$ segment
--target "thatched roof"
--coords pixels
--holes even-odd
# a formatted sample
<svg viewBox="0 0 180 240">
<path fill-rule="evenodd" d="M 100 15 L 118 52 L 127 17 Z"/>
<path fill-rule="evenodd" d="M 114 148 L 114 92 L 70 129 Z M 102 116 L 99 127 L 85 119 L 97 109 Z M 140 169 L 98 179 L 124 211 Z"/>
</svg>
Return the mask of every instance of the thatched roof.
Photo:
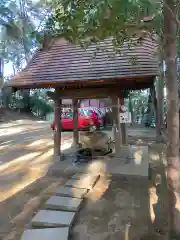
<svg viewBox="0 0 180 240">
<path fill-rule="evenodd" d="M 73 84 L 80 84 L 81 82 L 85 83 L 90 81 L 95 82 L 102 79 L 105 83 L 111 80 L 123 81 L 122 83 L 129 78 L 134 79 L 134 78 L 143 79 L 142 81 L 146 81 L 146 79 L 154 79 L 154 77 L 158 75 L 158 68 L 157 59 L 155 55 L 156 49 L 156 45 L 152 38 L 148 37 L 144 37 L 139 44 L 129 46 L 126 42 L 120 49 L 120 53 L 114 53 L 112 42 L 110 39 L 105 40 L 97 44 L 90 45 L 86 50 L 78 46 L 72 44 L 62 39 L 56 40 L 46 49 L 38 50 L 26 68 L 19 73 L 10 81 L 8 81 L 7 85 L 13 87 L 42 87 L 67 86 Z"/>
</svg>

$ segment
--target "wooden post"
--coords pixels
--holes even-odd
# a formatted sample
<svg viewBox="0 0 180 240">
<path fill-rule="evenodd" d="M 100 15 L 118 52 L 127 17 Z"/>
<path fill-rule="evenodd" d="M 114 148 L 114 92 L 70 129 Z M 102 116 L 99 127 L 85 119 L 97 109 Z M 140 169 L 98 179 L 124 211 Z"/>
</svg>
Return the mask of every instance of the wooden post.
<svg viewBox="0 0 180 240">
<path fill-rule="evenodd" d="M 127 126 L 127 124 L 125 123 L 120 123 L 121 127 L 122 139 L 122 144 L 126 145 L 128 142 Z M 119 97 L 119 101 L 121 105 L 124 105 L 124 98 L 123 97 Z"/>
<path fill-rule="evenodd" d="M 56 92 L 55 107 L 55 113 L 56 111 L 55 117 L 56 133 L 55 139 L 55 143 L 54 143 L 56 147 L 55 146 L 56 152 L 56 153 L 59 157 L 60 155 L 60 161 L 61 159 L 61 134 L 62 130 L 61 121 L 61 108 L 62 100 L 60 98 L 58 89 L 57 88 L 55 94 Z"/>
<path fill-rule="evenodd" d="M 113 133 L 114 137 L 113 135 L 115 142 L 115 147 L 116 157 L 119 157 L 120 153 L 120 148 L 122 140 L 121 139 L 121 130 L 120 126 L 119 111 L 119 103 L 118 99 L 119 100 L 117 96 L 113 96 L 112 99 L 112 103 L 113 107 L 112 108 L 113 124 Z"/>
<path fill-rule="evenodd" d="M 77 99 L 73 99 L 72 103 L 73 101 L 73 143 L 77 151 L 79 141 L 79 137 L 78 126 L 78 101 Z"/>
</svg>

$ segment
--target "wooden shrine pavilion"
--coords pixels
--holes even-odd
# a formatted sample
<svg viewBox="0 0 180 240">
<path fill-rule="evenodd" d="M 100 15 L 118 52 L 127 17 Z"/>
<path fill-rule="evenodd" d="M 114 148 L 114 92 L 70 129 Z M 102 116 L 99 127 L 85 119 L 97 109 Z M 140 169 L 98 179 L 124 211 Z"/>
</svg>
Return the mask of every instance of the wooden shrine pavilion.
<svg viewBox="0 0 180 240">
<path fill-rule="evenodd" d="M 149 89 L 153 84 L 154 80 L 158 74 L 158 63 L 156 55 L 156 44 L 154 40 L 147 35 L 143 34 L 143 36 L 133 40 L 130 45 L 126 42 L 115 52 L 110 38 L 96 44 L 92 44 L 86 49 L 81 48 L 80 46 L 74 45 L 62 39 L 52 40 L 46 48 L 39 49 L 35 54 L 27 66 L 10 81 L 7 82 L 7 86 L 17 89 L 52 88 L 56 89 L 51 94 L 56 104 L 57 116 L 61 115 L 62 99 L 73 99 L 74 135 L 74 143 L 78 144 L 78 131 L 77 126 L 78 110 L 78 100 L 89 99 L 111 98 L 113 104 L 112 108 L 115 128 L 115 148 L 117 156 L 122 142 L 122 138 L 125 139 L 125 133 L 121 133 L 121 125 L 119 121 L 119 102 L 123 102 L 125 95 L 128 90 Z M 56 120 L 57 131 L 55 145 L 59 156 L 61 152 L 60 144 L 61 142 L 61 121 L 58 116 Z"/>
</svg>

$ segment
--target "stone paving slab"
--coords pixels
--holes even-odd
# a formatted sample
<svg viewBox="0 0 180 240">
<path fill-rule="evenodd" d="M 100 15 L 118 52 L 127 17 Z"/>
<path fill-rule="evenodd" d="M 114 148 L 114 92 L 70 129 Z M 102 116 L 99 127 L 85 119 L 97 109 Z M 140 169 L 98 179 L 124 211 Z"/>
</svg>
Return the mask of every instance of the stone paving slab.
<svg viewBox="0 0 180 240">
<path fill-rule="evenodd" d="M 75 179 L 79 179 L 91 176 L 87 174 L 81 174 L 77 173 L 75 174 L 70 178 Z"/>
<path fill-rule="evenodd" d="M 71 225 L 73 220 L 75 216 L 75 212 L 54 211 L 48 210 L 40 210 L 34 217 L 31 221 L 32 226 L 35 227 L 66 227 Z"/>
<path fill-rule="evenodd" d="M 44 207 L 47 209 L 56 210 L 61 210 L 65 211 L 76 212 L 80 206 L 80 205 L 82 201 L 82 199 L 73 198 L 69 197 L 57 196 L 53 196 L 45 203 Z"/>
<path fill-rule="evenodd" d="M 20 240 L 53 240 L 68 240 L 69 230 L 69 228 L 65 227 L 63 228 L 55 228 L 37 229 L 33 229 L 25 230 Z"/>
<path fill-rule="evenodd" d="M 84 173 L 80 174 L 81 173 L 77 173 L 75 174 L 70 178 L 73 179 L 79 179 L 93 177 L 97 177 L 97 174 L 88 173 Z"/>
<path fill-rule="evenodd" d="M 56 190 L 56 195 L 69 197 L 76 198 L 80 198 L 80 199 L 84 197 L 87 193 L 88 192 L 87 189 L 81 189 L 70 187 L 61 187 Z"/>
<path fill-rule="evenodd" d="M 92 189 L 92 188 L 94 185 L 97 179 L 97 176 L 87 176 L 89 177 L 85 177 L 81 179 L 71 179 L 66 182 L 65 186 L 73 187 L 75 188 L 88 189 Z"/>
</svg>

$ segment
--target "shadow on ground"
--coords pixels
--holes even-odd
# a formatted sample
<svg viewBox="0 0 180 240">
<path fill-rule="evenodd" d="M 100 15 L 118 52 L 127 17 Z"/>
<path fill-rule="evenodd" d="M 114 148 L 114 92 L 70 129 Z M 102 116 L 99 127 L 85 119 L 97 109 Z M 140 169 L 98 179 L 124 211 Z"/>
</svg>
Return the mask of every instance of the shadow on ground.
<svg viewBox="0 0 180 240">
<path fill-rule="evenodd" d="M 141 179 L 136 179 L 136 180 L 124 177 L 107 177 L 109 178 L 102 177 L 89 195 L 85 202 L 84 206 L 81 210 L 76 219 L 76 221 L 72 229 L 71 239 L 74 240 L 84 239 L 93 240 L 101 240 L 110 239 L 114 240 L 119 239 L 125 239 L 125 234 L 128 234 L 129 240 L 134 239 L 138 239 L 149 231 L 150 219 L 149 211 L 148 182 Z M 128 224 L 130 224 L 129 230 L 127 230 Z"/>
<path fill-rule="evenodd" d="M 12 196 L 0 203 L 0 239 L 7 240 L 19 240 L 22 233 L 29 223 L 35 213 L 43 204 L 55 191 L 59 185 L 63 185 L 67 179 L 66 177 L 54 177 L 47 175 L 40 178 L 35 181 L 17 192 Z"/>
</svg>

